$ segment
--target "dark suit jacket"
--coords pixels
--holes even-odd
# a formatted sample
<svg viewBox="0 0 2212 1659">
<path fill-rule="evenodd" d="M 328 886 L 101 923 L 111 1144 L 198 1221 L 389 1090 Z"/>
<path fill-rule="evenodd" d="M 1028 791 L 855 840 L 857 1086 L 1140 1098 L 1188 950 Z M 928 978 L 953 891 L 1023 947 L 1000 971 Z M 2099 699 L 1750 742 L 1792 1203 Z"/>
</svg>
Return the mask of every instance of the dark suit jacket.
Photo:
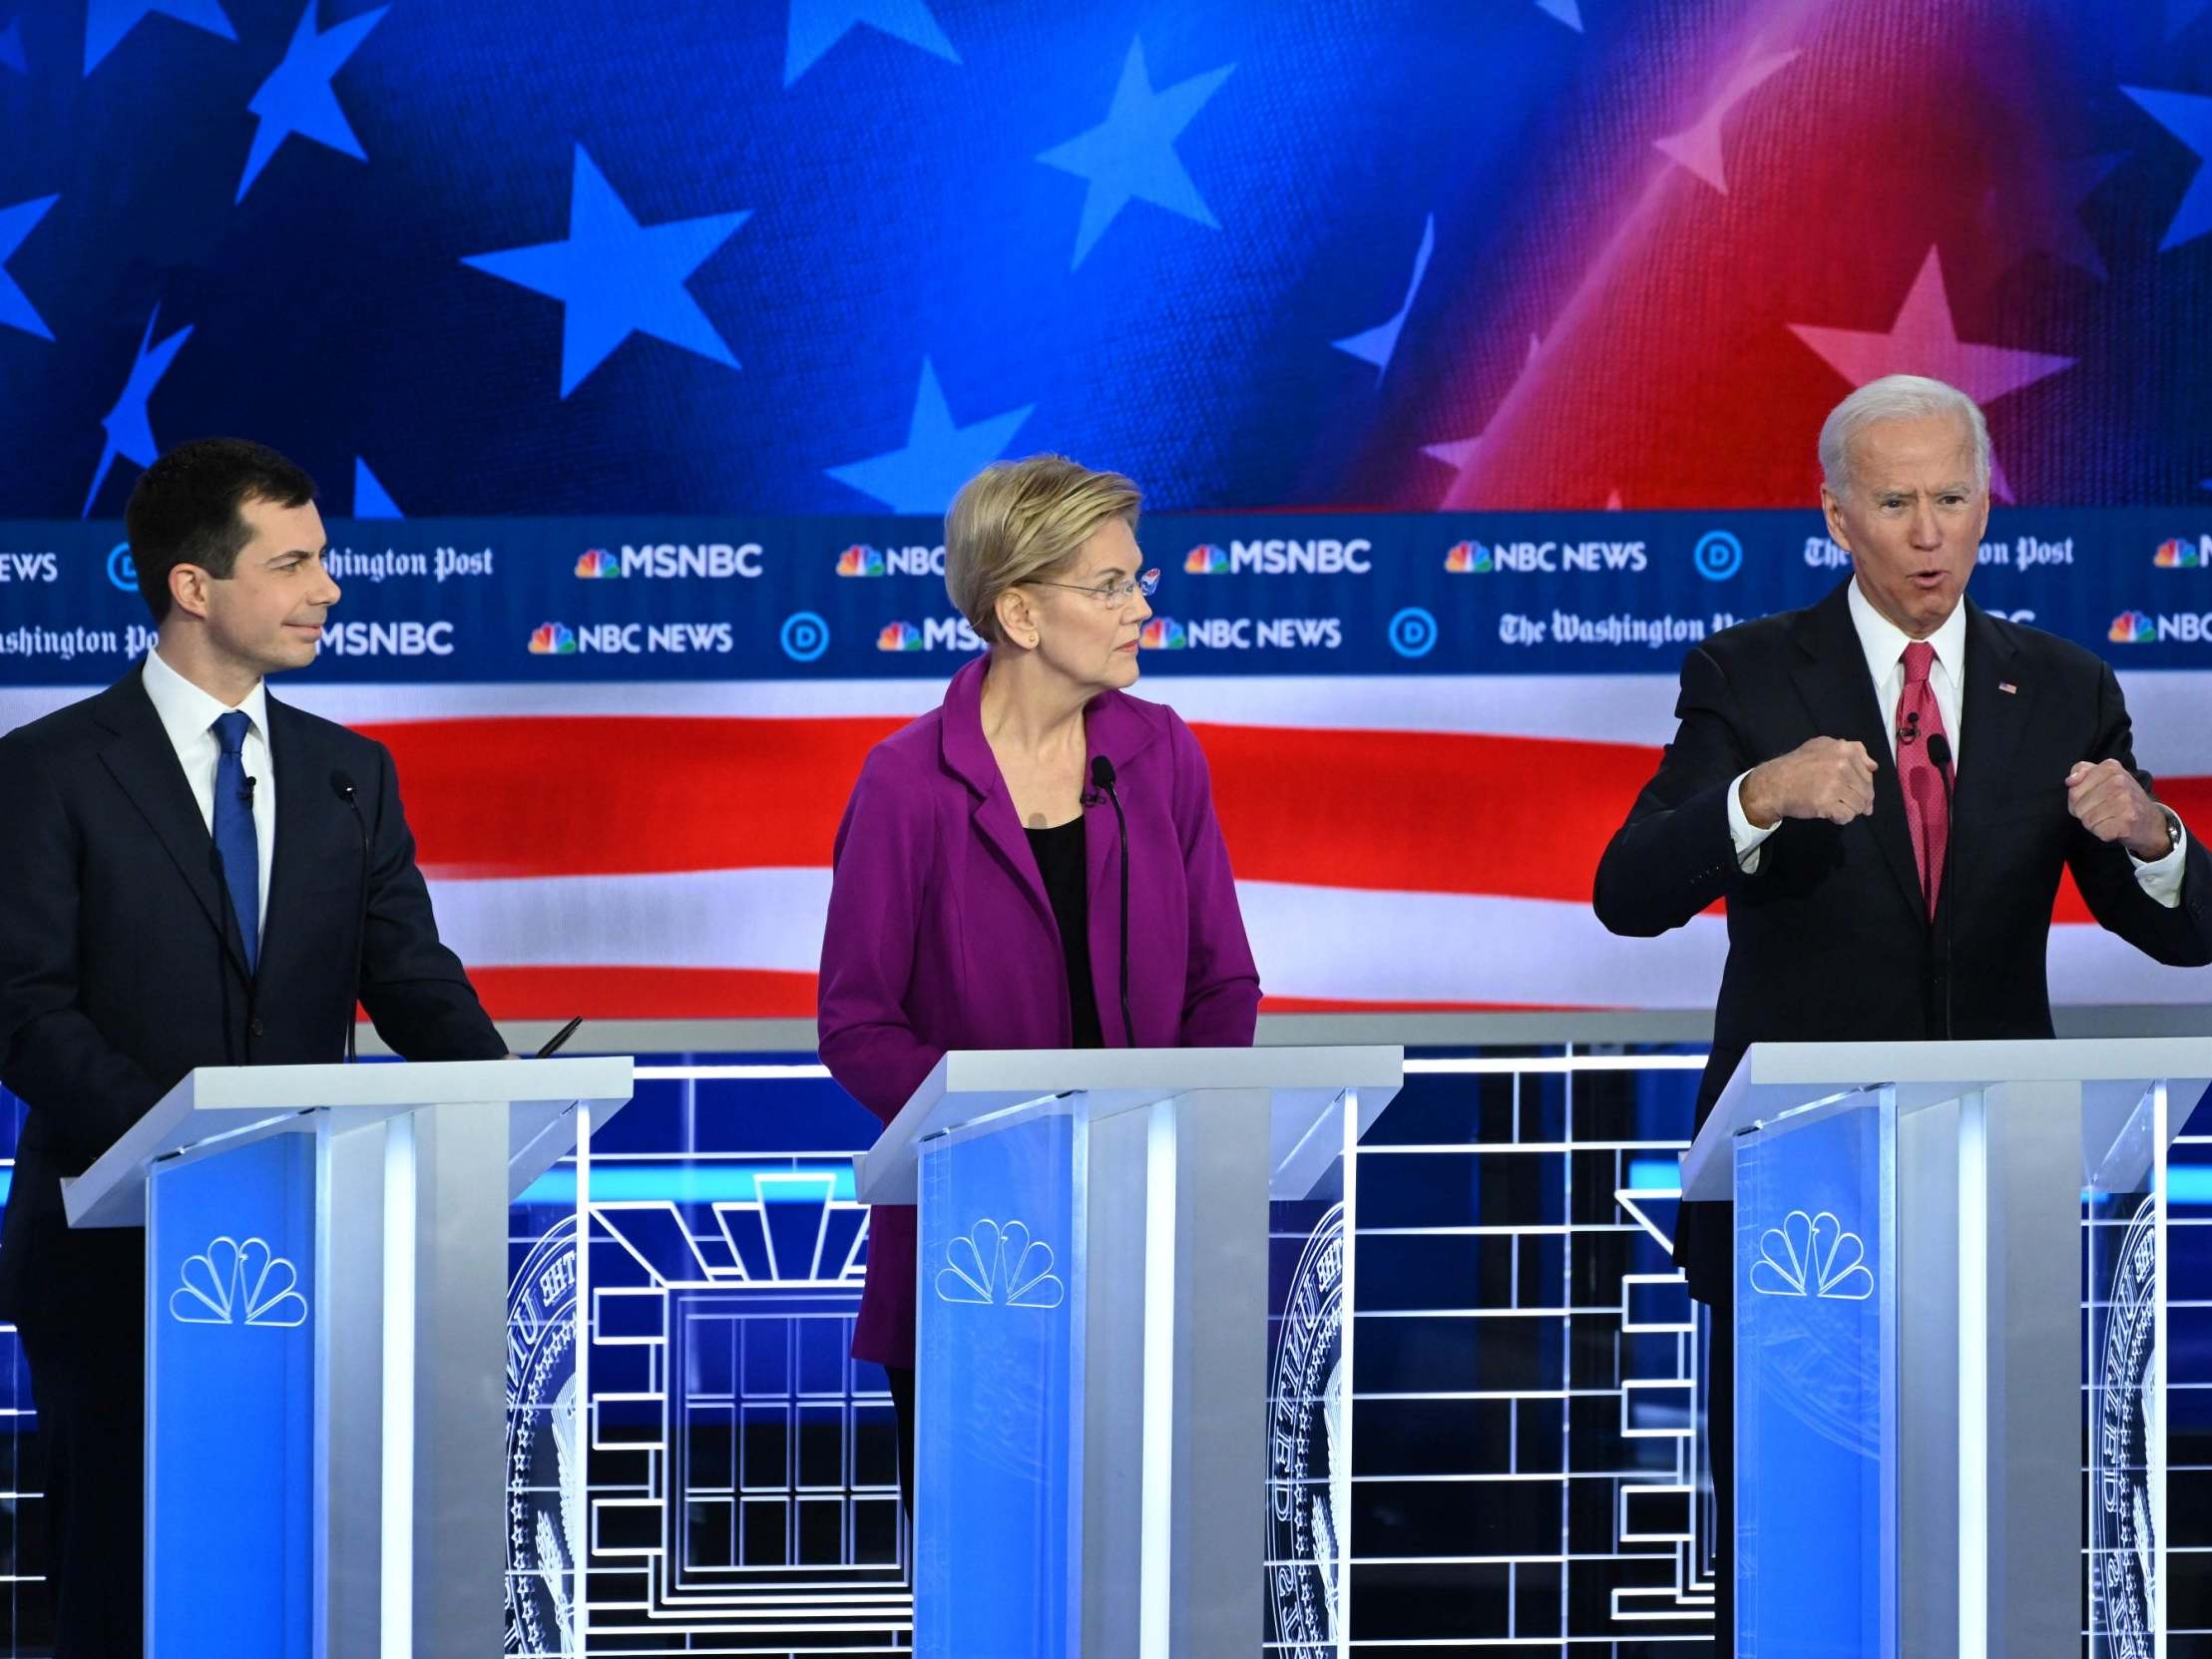
<svg viewBox="0 0 2212 1659">
<path fill-rule="evenodd" d="M 136 666 L 113 687 L 0 737 L 0 1079 L 29 1105 L 0 1242 L 0 1315 L 31 1320 L 93 1305 L 87 1294 L 135 1283 L 144 1238 L 137 1230 L 73 1233 L 66 1227 L 58 1179 L 83 1170 L 190 1069 L 207 1064 L 334 1062 L 343 1056 L 363 853 L 355 819 L 328 782 L 333 769 L 349 772 L 371 837 L 361 999 L 383 1037 L 406 1058 L 491 1058 L 507 1051 L 455 957 L 440 944 L 386 748 L 343 727 L 267 698 L 268 737 L 277 796 L 275 844 L 257 974 L 248 977 L 234 918 L 221 893 L 214 842 Z"/>
<path fill-rule="evenodd" d="M 1764 1040 L 1903 1040 L 1944 1037 L 1946 982 L 1953 1037 L 2027 1038 L 2051 1037 L 2045 954 L 2060 869 L 2069 868 L 2096 921 L 2160 962 L 2183 967 L 2212 963 L 2212 857 L 2191 834 L 2178 910 L 2163 907 L 2141 890 L 2125 848 L 2094 839 L 2068 813 L 2064 777 L 2075 761 L 2115 758 L 2136 773 L 2126 706 L 2111 668 L 2087 650 L 2035 629 L 1992 619 L 1968 600 L 1965 680 L 1949 876 L 1933 926 L 1928 920 L 1892 750 L 1850 611 L 1846 584 L 1815 607 L 1730 627 L 1691 651 L 1682 668 L 1677 735 L 1600 861 L 1593 896 L 1598 918 L 1614 933 L 1654 937 L 1725 898 L 1730 944 L 1696 1115 L 1700 1124 L 1749 1043 Z M 1875 812 L 1848 825 L 1788 819 L 1764 842 L 1755 873 L 1739 870 L 1728 825 L 1726 791 L 1740 773 L 1818 736 L 1859 740 L 1877 761 Z M 1729 1205 L 1685 1205 L 1675 1251 L 1700 1299 L 1725 1303 L 1730 1282 Z"/>
</svg>

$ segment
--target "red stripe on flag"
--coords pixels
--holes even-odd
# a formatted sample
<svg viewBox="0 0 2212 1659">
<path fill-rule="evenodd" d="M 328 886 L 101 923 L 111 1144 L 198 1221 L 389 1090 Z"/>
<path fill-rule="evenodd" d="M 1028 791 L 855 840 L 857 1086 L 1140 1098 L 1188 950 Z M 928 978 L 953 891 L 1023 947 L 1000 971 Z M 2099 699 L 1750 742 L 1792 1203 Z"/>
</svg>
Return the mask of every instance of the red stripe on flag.
<svg viewBox="0 0 2212 1659">
<path fill-rule="evenodd" d="M 442 878 L 633 873 L 825 865 L 849 790 L 869 747 L 902 723 L 894 718 L 790 719 L 543 716 L 410 722 L 366 728 L 393 748 L 425 869 Z M 1379 891 L 1476 893 L 1586 904 L 1597 859 L 1659 758 L 1642 745 L 1470 734 L 1210 725 L 1197 728 L 1209 759 L 1217 810 L 1237 876 L 1248 880 Z M 2163 779 L 2159 791 L 2185 820 L 2212 827 L 2212 778 Z M 2058 896 L 2059 921 L 2089 920 L 2069 878 Z"/>
<path fill-rule="evenodd" d="M 659 969 L 560 966 L 471 968 L 468 975 L 493 1020 L 566 1020 L 579 1014 L 593 1020 L 784 1018 L 812 1021 L 816 1014 L 816 975 L 768 970 Z"/>
<path fill-rule="evenodd" d="M 440 878 L 602 874 L 826 865 L 847 796 L 869 747 L 901 722 L 890 719 L 551 717 L 410 722 L 367 729 L 393 749 L 424 868 Z M 1210 726 L 1199 728 L 1233 865 L 1240 879 L 1383 891 L 1464 892 L 1586 903 L 1597 858 L 1658 758 L 1644 746 L 1479 735 Z"/>
</svg>

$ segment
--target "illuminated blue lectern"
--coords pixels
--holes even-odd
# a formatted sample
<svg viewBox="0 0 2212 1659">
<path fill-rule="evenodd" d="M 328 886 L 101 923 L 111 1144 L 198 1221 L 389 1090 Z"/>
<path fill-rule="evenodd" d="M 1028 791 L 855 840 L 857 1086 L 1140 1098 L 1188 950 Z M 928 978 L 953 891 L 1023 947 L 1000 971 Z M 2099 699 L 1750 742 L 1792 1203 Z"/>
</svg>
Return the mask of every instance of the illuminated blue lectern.
<svg viewBox="0 0 2212 1659">
<path fill-rule="evenodd" d="M 945 1057 L 857 1167 L 862 1200 L 919 1203 L 916 1659 L 1251 1658 L 1263 1643 L 1270 1404 L 1267 1372 L 1269 1200 L 1304 1200 L 1342 1178 L 1345 1151 L 1399 1088 L 1402 1048 L 1284 1048 L 955 1052 Z M 1346 1549 L 1336 1538 L 1325 1568 L 1333 1576 Z M 1296 1490 L 1282 1497 L 1304 1507 L 1318 1494 Z"/>
<path fill-rule="evenodd" d="M 2079 1656 L 2085 1604 L 2096 1655 L 2164 1654 L 2168 1382 L 2167 1305 L 2203 1296 L 2172 1284 L 2191 1259 L 2168 1251 L 2168 1147 L 2212 1077 L 2212 1040 L 2160 1039 L 1757 1045 L 1750 1049 L 1683 1162 L 1684 1197 L 1735 1201 L 1736 1653 L 1746 1656 Z"/>
<path fill-rule="evenodd" d="M 582 1116 L 604 1122 L 632 1093 L 629 1058 L 205 1068 L 188 1075 L 64 1193 L 71 1225 L 147 1227 L 146 1652 L 169 1659 L 384 1659 L 500 1652 L 508 1490 L 504 1461 L 507 1224 L 509 1199 L 575 1145 Z"/>
</svg>

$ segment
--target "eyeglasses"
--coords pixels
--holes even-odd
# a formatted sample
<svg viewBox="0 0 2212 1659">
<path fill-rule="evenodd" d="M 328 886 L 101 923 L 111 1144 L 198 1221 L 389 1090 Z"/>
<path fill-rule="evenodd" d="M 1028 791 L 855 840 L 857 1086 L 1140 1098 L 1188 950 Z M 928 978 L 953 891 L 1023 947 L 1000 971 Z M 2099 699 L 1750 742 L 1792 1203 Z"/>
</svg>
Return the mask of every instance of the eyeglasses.
<svg viewBox="0 0 2212 1659">
<path fill-rule="evenodd" d="M 1088 595 L 1104 606 L 1123 607 L 1131 597 L 1140 594 L 1148 599 L 1156 593 L 1162 573 L 1153 567 L 1132 578 L 1116 580 L 1091 587 L 1033 580 L 1029 585 L 1059 588 Z"/>
</svg>

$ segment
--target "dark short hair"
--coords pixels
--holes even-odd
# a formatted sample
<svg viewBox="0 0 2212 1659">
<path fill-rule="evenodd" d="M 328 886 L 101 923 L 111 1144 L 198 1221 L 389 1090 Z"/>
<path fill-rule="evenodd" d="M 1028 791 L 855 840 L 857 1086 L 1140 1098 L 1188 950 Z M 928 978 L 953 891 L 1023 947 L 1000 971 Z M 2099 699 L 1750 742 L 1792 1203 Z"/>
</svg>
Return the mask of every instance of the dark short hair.
<svg viewBox="0 0 2212 1659">
<path fill-rule="evenodd" d="M 163 454 L 137 481 L 126 508 L 126 529 L 140 592 L 159 624 L 171 610 L 170 574 L 178 565 L 195 565 L 225 580 L 251 535 L 239 510 L 248 502 L 265 501 L 288 509 L 308 504 L 317 493 L 313 480 L 304 470 L 271 448 L 247 440 L 219 438 L 184 443 Z"/>
</svg>

